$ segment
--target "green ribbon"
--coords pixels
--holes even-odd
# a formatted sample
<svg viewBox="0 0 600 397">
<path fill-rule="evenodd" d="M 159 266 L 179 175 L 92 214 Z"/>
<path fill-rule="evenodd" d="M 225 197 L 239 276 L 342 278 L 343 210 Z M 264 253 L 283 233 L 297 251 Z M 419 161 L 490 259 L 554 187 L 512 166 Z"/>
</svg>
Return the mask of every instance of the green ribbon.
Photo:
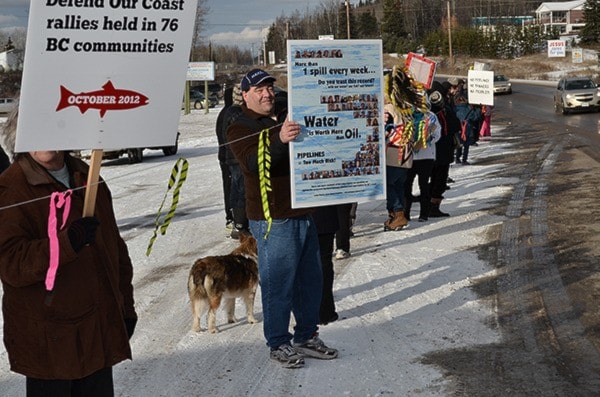
<svg viewBox="0 0 600 397">
<path fill-rule="evenodd" d="M 173 168 L 169 180 L 168 187 L 158 211 L 158 212 L 155 222 L 155 228 L 146 251 L 146 255 L 149 256 L 152 250 L 153 244 L 157 237 L 157 233 L 160 228 L 160 234 L 165 235 L 168 227 L 174 215 L 179 199 L 180 190 L 187 177 L 188 167 L 188 161 L 184 158 L 179 158 Z M 166 200 L 169 191 L 175 184 L 176 186 L 173 191 L 171 207 L 165 217 L 161 224 L 160 220 L 161 216 L 161 212 Z"/>
<path fill-rule="evenodd" d="M 268 197 L 268 192 L 272 191 L 270 175 L 271 159 L 271 155 L 269 150 L 270 146 L 269 130 L 265 129 L 260 132 L 258 148 L 258 160 L 259 182 L 262 207 L 264 216 L 267 222 L 267 231 L 264 238 L 266 240 L 271 229 L 272 221 L 270 213 Z"/>
</svg>

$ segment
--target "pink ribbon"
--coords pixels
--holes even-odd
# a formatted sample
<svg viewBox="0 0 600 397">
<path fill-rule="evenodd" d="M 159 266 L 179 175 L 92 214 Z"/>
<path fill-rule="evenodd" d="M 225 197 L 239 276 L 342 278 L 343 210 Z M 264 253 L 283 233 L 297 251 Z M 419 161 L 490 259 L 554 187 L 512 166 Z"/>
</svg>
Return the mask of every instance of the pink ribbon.
<svg viewBox="0 0 600 397">
<path fill-rule="evenodd" d="M 48 231 L 50 254 L 49 266 L 46 277 L 45 283 L 47 291 L 52 291 L 54 287 L 54 284 L 59 263 L 59 255 L 60 249 L 58 239 L 58 231 L 64 229 L 70 211 L 72 190 L 68 190 L 65 192 L 53 192 L 50 199 L 50 205 L 48 223 Z M 62 225 L 57 229 L 57 209 L 63 208 L 62 221 Z"/>
</svg>

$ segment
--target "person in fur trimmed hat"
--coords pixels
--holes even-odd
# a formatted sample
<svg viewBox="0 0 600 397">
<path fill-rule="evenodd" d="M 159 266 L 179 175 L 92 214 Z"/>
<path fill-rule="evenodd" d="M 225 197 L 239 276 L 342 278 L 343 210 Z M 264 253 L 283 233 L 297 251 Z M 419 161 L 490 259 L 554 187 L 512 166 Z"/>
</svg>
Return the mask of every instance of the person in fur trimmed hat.
<svg viewBox="0 0 600 397">
<path fill-rule="evenodd" d="M 126 244 L 119 234 L 109 189 L 104 182 L 98 185 L 94 216 L 83 216 L 84 188 L 89 168 L 85 162 L 59 150 L 16 153 L 13 162 L 0 176 L 0 277 L 3 292 L 2 307 L 5 345 L 11 370 L 26 377 L 26 396 L 114 396 L 112 366 L 131 357 L 130 339 L 137 323 L 132 284 L 133 268 Z M 18 109 L 9 118 L 3 132 L 2 141 L 13 157 Z M 61 198 L 71 204 L 56 209 L 58 221 L 57 231 L 50 227 L 57 219 L 51 217 L 50 204 Z"/>
<path fill-rule="evenodd" d="M 14 155 L 14 151 L 16 132 L 16 122 L 18 115 L 18 102 L 13 111 L 9 115 L 3 129 L 2 128 L 0 139 L 0 173 L 1 173 L 10 166 Z"/>
</svg>

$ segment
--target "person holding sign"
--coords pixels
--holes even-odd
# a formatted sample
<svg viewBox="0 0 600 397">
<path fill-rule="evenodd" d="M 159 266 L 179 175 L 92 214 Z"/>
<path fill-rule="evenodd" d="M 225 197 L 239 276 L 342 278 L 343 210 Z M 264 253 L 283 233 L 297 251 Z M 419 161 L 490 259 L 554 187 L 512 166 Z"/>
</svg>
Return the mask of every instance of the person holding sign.
<svg viewBox="0 0 600 397">
<path fill-rule="evenodd" d="M 137 320 L 134 304 L 132 280 L 133 269 L 126 244 L 119 234 L 109 190 L 104 182 L 99 184 L 94 216 L 82 217 L 88 165 L 63 151 L 37 151 L 16 154 L 14 162 L 0 177 L 0 277 L 3 289 L 4 340 L 12 371 L 26 375 L 26 396 L 114 396 L 112 366 L 131 357 L 129 339 L 133 334 Z M 14 123 L 9 121 L 7 134 L 15 134 Z"/>
<path fill-rule="evenodd" d="M 339 351 L 326 346 L 318 335 L 319 314 L 322 291 L 322 273 L 319 252 L 319 238 L 311 214 L 312 210 L 305 208 L 294 209 L 291 205 L 289 150 L 288 144 L 300 134 L 300 124 L 287 119 L 287 110 L 279 115 L 275 114 L 274 78 L 261 69 L 254 69 L 247 73 L 240 82 L 244 101 L 243 112 L 228 129 L 227 136 L 234 154 L 238 160 L 244 176 L 246 199 L 246 209 L 251 232 L 258 242 L 258 259 L 264 321 L 263 328 L 267 344 L 270 348 L 270 358 L 280 363 L 287 368 L 298 368 L 304 366 L 304 356 L 322 359 L 332 359 L 337 357 Z M 296 322 L 293 335 L 288 331 L 292 311 Z"/>
</svg>

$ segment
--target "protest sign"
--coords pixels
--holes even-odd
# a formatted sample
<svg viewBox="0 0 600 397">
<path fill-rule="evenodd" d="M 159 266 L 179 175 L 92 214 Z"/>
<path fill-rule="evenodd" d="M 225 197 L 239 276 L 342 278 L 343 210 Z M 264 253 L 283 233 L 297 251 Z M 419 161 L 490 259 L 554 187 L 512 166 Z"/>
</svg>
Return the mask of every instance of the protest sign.
<svg viewBox="0 0 600 397">
<path fill-rule="evenodd" d="M 493 107 L 494 103 L 494 71 L 476 70 L 468 70 L 468 77 L 467 87 L 468 91 L 468 99 L 470 104 L 488 105 Z"/>
<path fill-rule="evenodd" d="M 197 4 L 197 0 L 183 1 L 83 1 L 71 2 L 53 1 L 31 1 L 16 144 L 16 151 L 90 149 L 165 146 L 172 145 L 177 132 Z"/>
<path fill-rule="evenodd" d="M 384 133 L 382 124 L 383 86 L 382 44 L 380 40 L 288 40 L 288 63 L 289 117 L 302 125 L 302 133 L 290 146 L 290 161 L 292 177 L 292 204 L 294 208 L 381 199 L 385 199 L 385 166 L 383 160 Z"/>
<path fill-rule="evenodd" d="M 422 55 L 414 53 L 409 53 L 407 57 L 406 64 L 408 69 L 416 81 L 422 83 L 424 87 L 428 89 L 431 88 L 435 74 L 437 64 L 433 61 L 427 58 Z"/>
</svg>

